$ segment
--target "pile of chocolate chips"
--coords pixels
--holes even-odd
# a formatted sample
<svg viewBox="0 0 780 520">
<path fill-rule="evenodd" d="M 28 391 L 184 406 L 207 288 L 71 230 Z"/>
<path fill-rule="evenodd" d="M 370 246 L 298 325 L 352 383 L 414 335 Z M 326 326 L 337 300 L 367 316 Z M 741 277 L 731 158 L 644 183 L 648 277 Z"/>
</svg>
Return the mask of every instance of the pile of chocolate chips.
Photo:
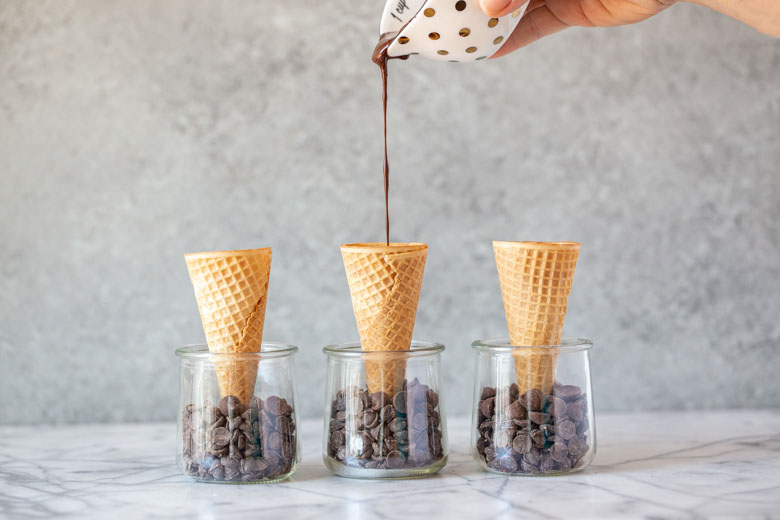
<svg viewBox="0 0 780 520">
<path fill-rule="evenodd" d="M 187 405 L 182 411 L 183 459 L 184 470 L 188 475 L 201 480 L 245 482 L 280 478 L 290 472 L 296 457 L 296 439 L 292 408 L 285 399 L 273 395 L 264 400 L 253 396 L 248 403 L 243 403 L 233 395 L 222 398 L 218 407 L 207 403 L 203 406 Z"/>
<path fill-rule="evenodd" d="M 579 387 L 571 385 L 562 385 L 556 381 L 551 396 L 533 388 L 521 396 L 516 383 L 498 390 L 492 387 L 483 387 L 479 404 L 477 451 L 488 467 L 496 471 L 508 473 L 547 473 L 564 472 L 576 466 L 589 449 L 588 437 L 587 400 Z"/>
<path fill-rule="evenodd" d="M 370 469 L 424 468 L 443 457 L 442 435 L 438 393 L 421 383 L 416 378 L 411 382 L 404 381 L 402 389 L 393 396 L 381 391 L 372 393 L 354 386 L 338 391 L 332 403 L 329 427 L 328 455 L 337 461 L 348 466 Z"/>
</svg>

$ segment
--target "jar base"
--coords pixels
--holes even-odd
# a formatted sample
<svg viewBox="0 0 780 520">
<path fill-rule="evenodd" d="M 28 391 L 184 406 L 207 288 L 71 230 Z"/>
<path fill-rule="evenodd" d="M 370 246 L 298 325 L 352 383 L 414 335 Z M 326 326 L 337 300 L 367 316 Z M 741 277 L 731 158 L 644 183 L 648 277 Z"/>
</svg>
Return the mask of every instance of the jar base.
<svg viewBox="0 0 780 520">
<path fill-rule="evenodd" d="M 429 466 L 418 468 L 382 469 L 371 469 L 348 466 L 329 456 L 323 456 L 323 460 L 327 468 L 334 474 L 341 477 L 357 479 L 374 479 L 378 480 L 393 479 L 405 479 L 422 478 L 436 474 L 445 467 L 448 461 L 448 455 L 442 457 Z"/>
<path fill-rule="evenodd" d="M 586 455 L 581 462 L 575 467 L 563 469 L 528 472 L 519 471 L 515 472 L 508 472 L 493 468 L 487 465 L 479 455 L 475 455 L 476 460 L 483 471 L 498 475 L 512 477 L 559 477 L 581 472 L 589 466 L 593 458 L 593 455 Z"/>
<path fill-rule="evenodd" d="M 199 483 L 207 484 L 230 485 L 255 485 L 272 484 L 284 481 L 290 478 L 295 472 L 297 468 L 297 464 L 287 473 L 273 478 L 252 480 L 249 481 L 229 480 L 205 479 L 184 474 L 192 480 Z"/>
</svg>

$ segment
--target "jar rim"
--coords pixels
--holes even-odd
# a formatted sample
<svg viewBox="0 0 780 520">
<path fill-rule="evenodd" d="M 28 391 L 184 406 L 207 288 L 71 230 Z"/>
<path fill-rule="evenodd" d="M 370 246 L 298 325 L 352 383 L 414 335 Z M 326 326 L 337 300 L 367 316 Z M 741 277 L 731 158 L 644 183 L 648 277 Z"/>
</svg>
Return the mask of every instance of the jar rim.
<svg viewBox="0 0 780 520">
<path fill-rule="evenodd" d="M 207 344 L 194 344 L 186 345 L 175 350 L 175 354 L 179 357 L 185 359 L 208 359 L 255 360 L 289 356 L 297 352 L 299 348 L 294 345 L 268 341 L 262 341 L 260 352 L 237 352 L 215 353 L 210 352 Z"/>
<path fill-rule="evenodd" d="M 527 346 L 520 346 L 512 345 L 508 337 L 502 337 L 500 338 L 484 339 L 474 341 L 471 346 L 478 350 L 492 352 L 510 352 L 519 350 L 538 349 L 546 349 L 555 350 L 561 352 L 573 352 L 591 349 L 593 344 L 590 340 L 582 338 L 563 338 L 559 345 Z"/>
<path fill-rule="evenodd" d="M 360 342 L 356 341 L 327 345 L 321 350 L 330 357 L 354 358 L 393 354 L 402 354 L 408 357 L 418 357 L 438 354 L 445 350 L 445 346 L 440 343 L 412 340 L 410 350 L 398 351 L 363 351 Z"/>
</svg>

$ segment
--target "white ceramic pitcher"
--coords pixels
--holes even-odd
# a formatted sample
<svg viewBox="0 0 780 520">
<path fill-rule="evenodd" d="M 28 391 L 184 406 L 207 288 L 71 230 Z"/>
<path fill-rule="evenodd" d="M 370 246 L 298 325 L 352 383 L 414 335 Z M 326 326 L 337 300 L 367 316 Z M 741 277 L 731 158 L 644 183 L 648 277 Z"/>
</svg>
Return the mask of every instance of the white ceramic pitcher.
<svg viewBox="0 0 780 520">
<path fill-rule="evenodd" d="M 418 54 L 434 60 L 460 62 L 482 60 L 495 54 L 507 40 L 525 12 L 528 2 L 515 11 L 500 18 L 492 18 L 484 14 L 480 7 L 478 0 L 387 0 L 384 9 L 380 24 L 380 34 L 401 32 L 388 48 L 388 56 L 393 57 L 414 54 Z"/>
</svg>

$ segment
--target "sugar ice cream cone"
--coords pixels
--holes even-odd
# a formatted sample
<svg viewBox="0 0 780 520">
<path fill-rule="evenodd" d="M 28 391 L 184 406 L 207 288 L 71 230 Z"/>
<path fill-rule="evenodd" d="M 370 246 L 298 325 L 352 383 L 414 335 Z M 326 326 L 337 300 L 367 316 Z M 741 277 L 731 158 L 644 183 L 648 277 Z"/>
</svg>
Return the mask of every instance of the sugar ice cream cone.
<svg viewBox="0 0 780 520">
<path fill-rule="evenodd" d="M 494 250 L 510 339 L 512 346 L 552 346 L 560 344 L 568 300 L 579 251 L 580 244 L 573 242 L 505 242 L 493 241 Z M 549 348 L 519 349 L 513 353 L 518 384 L 522 393 L 533 388 L 549 394 L 552 389 L 558 350 Z"/>
<path fill-rule="evenodd" d="M 261 351 L 264 322 L 271 263 L 271 248 L 261 249 L 209 252 L 184 255 L 195 293 L 204 331 L 210 353 L 248 353 Z M 246 403 L 253 394 L 258 370 L 258 359 L 248 360 L 214 361 L 221 396 L 233 395 Z"/>
<path fill-rule="evenodd" d="M 341 249 L 350 290 L 353 307 L 363 350 L 369 352 L 391 352 L 406 351 L 410 349 L 428 247 L 420 243 L 364 243 L 343 245 Z M 406 359 L 395 354 L 375 354 L 365 361 L 366 383 L 370 392 L 383 391 L 392 395 L 401 389 L 405 375 Z"/>
</svg>

